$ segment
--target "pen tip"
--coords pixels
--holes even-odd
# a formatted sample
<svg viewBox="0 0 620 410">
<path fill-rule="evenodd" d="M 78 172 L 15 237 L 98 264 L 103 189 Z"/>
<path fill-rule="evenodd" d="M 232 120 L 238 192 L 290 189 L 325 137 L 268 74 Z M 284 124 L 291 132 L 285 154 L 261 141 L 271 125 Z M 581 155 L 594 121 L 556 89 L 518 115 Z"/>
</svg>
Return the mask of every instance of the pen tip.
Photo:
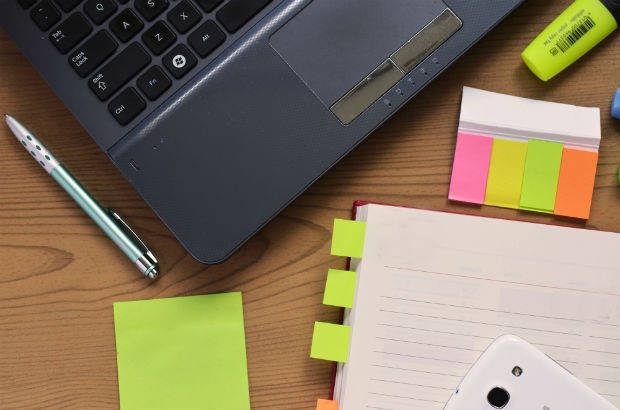
<svg viewBox="0 0 620 410">
<path fill-rule="evenodd" d="M 159 277 L 159 273 L 156 268 L 155 268 L 151 270 L 147 275 L 149 278 L 154 280 L 158 278 Z"/>
</svg>

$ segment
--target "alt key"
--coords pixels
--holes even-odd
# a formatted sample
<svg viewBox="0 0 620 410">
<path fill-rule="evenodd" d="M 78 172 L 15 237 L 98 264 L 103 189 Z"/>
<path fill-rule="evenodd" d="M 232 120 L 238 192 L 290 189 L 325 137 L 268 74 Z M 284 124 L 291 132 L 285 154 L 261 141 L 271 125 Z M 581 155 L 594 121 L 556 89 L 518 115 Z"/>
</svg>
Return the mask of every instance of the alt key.
<svg viewBox="0 0 620 410">
<path fill-rule="evenodd" d="M 126 125 L 142 111 L 143 111 L 146 106 L 145 101 L 141 98 L 133 87 L 129 87 L 123 91 L 108 104 L 108 109 L 114 118 L 118 121 L 120 125 Z"/>
</svg>

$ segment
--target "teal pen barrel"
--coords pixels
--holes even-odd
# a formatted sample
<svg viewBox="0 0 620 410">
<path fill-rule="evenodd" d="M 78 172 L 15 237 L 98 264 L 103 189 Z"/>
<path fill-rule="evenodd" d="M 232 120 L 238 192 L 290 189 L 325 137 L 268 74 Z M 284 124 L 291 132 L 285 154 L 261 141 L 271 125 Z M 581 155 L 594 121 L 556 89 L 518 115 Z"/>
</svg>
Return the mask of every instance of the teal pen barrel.
<svg viewBox="0 0 620 410">
<path fill-rule="evenodd" d="M 79 205 L 89 216 L 106 234 L 135 264 L 143 253 L 119 227 L 112 219 L 106 210 L 103 209 L 96 201 L 72 176 L 61 164 L 53 169 L 51 175 L 63 188 Z"/>
</svg>

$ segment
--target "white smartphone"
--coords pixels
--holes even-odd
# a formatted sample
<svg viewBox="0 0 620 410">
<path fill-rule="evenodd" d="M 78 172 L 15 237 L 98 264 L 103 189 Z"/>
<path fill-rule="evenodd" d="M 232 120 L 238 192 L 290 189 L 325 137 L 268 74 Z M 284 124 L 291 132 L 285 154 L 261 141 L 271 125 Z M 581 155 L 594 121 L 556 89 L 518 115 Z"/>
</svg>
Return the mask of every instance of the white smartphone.
<svg viewBox="0 0 620 410">
<path fill-rule="evenodd" d="M 506 335 L 495 340 L 481 356 L 468 372 L 444 408 L 446 410 L 619 410 L 579 380 L 553 360 L 533 346 L 516 336 Z"/>
</svg>

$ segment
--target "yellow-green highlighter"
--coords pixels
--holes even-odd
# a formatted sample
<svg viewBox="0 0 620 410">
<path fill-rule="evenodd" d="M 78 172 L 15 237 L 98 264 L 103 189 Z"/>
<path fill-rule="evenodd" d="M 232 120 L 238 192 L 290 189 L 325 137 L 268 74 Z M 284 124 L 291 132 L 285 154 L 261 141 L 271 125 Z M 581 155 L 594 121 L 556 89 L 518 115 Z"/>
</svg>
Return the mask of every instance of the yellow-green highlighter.
<svg viewBox="0 0 620 410">
<path fill-rule="evenodd" d="M 548 81 L 581 57 L 619 27 L 620 15 L 620 0 L 576 0 L 537 37 L 522 53 L 523 60 L 533 73 L 543 81 Z"/>
</svg>

